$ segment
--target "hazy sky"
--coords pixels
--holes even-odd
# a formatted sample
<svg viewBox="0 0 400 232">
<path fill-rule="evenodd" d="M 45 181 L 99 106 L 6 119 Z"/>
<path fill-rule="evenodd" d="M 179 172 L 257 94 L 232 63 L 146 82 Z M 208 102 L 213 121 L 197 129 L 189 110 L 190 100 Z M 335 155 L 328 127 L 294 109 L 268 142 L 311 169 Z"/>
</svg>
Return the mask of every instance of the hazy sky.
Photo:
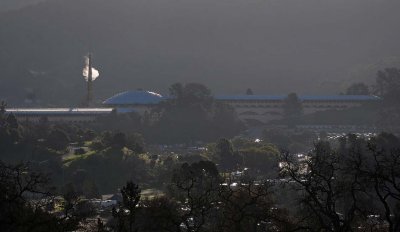
<svg viewBox="0 0 400 232">
<path fill-rule="evenodd" d="M 3 45 L 0 51 L 0 67 L 16 63 L 30 69 L 52 72 L 52 77 L 65 82 L 63 75 L 77 75 L 66 88 L 77 88 L 82 85 L 80 78 L 82 58 L 86 51 L 93 50 L 95 63 L 101 74 L 96 86 L 98 94 L 103 97 L 122 90 L 142 88 L 165 92 L 172 82 L 202 82 L 218 93 L 243 93 L 247 87 L 253 88 L 256 93 L 271 94 L 286 93 L 293 91 L 301 93 L 337 93 L 353 81 L 372 80 L 377 69 L 389 66 L 400 65 L 400 0 L 114 0 L 53 0 L 49 3 L 9 13 L 4 16 L 7 20 L 0 21 L 0 41 Z M 15 54 L 24 54 L 23 58 Z"/>
</svg>

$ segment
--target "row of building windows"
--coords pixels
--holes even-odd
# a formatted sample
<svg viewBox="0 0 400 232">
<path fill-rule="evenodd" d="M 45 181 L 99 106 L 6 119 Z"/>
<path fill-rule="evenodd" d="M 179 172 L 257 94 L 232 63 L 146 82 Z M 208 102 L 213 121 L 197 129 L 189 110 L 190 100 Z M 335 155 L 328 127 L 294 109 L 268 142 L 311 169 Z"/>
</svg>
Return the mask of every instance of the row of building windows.
<svg viewBox="0 0 400 232">
<path fill-rule="evenodd" d="M 308 105 L 302 106 L 305 108 L 335 108 L 337 109 L 342 108 L 346 108 L 349 106 L 343 105 L 310 105 L 312 106 Z"/>
<path fill-rule="evenodd" d="M 284 106 L 280 105 L 241 105 L 237 104 L 233 106 L 237 108 L 281 108 Z M 334 108 L 336 109 L 345 108 L 349 107 L 346 105 L 303 105 L 304 108 Z"/>
<path fill-rule="evenodd" d="M 223 100 L 224 103 L 231 104 L 281 104 L 285 101 L 281 100 L 235 100 Z M 328 100 L 324 101 L 318 100 L 302 100 L 304 101 L 299 101 L 303 104 L 359 104 L 362 102 L 358 101 L 350 101 L 348 100 L 344 101 Z"/>
<path fill-rule="evenodd" d="M 245 111 L 247 112 L 243 112 L 238 115 L 245 115 L 249 116 L 254 115 L 280 115 L 283 113 L 277 112 L 269 112 L 259 113 L 251 111 Z"/>
<path fill-rule="evenodd" d="M 283 106 L 279 105 L 234 105 L 234 107 L 241 108 L 279 108 Z"/>
<path fill-rule="evenodd" d="M 54 121 L 60 121 L 58 122 L 67 121 L 72 123 L 89 122 L 94 122 L 96 118 L 93 116 L 86 116 L 76 117 L 67 115 L 65 116 L 53 116 L 33 115 L 18 115 L 16 116 L 19 120 L 24 121 L 29 121 L 40 122 L 41 120 Z"/>
</svg>

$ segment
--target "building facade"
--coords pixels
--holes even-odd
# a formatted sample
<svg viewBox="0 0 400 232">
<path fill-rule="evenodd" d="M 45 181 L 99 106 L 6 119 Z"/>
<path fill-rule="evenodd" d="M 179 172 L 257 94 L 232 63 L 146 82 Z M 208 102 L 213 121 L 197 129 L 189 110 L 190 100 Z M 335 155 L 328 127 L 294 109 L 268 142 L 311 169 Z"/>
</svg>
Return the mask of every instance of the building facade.
<svg viewBox="0 0 400 232">
<path fill-rule="evenodd" d="M 108 115 L 112 113 L 114 109 L 112 108 L 8 108 L 5 113 L 9 114 L 12 113 L 19 121 L 24 122 L 26 121 L 36 123 L 45 120 L 49 122 L 59 122 L 80 123 L 84 123 L 93 122 L 100 116 L 104 116 Z"/>
<path fill-rule="evenodd" d="M 151 120 L 155 120 L 161 115 L 154 113 L 154 109 L 160 104 L 170 98 L 154 92 L 139 90 L 141 91 L 128 91 L 117 94 L 105 100 L 102 108 L 12 108 L 6 109 L 7 113 L 13 113 L 20 121 L 26 121 L 37 122 L 44 118 L 51 122 L 91 122 L 95 121 L 97 117 L 111 114 L 112 112 L 121 113 L 128 113 L 135 112 L 142 116 L 147 114 Z M 278 120 L 283 118 L 284 110 L 284 103 L 287 96 L 259 95 L 222 95 L 220 96 L 215 96 L 215 100 L 229 105 L 234 108 L 239 118 L 245 122 L 267 123 L 273 120 Z M 324 96 L 312 95 L 299 96 L 299 100 L 302 105 L 304 115 L 315 113 L 319 111 L 334 110 L 342 110 L 360 106 L 365 103 L 371 102 L 379 100 L 377 96 L 355 95 L 336 95 Z"/>
<path fill-rule="evenodd" d="M 256 95 L 231 95 L 227 96 L 217 96 L 216 100 L 226 103 L 233 107 L 242 121 L 257 121 L 262 123 L 266 123 L 272 120 L 278 120 L 283 118 L 284 108 L 284 103 L 286 96 Z M 299 100 L 302 105 L 304 115 L 311 114 L 319 111 L 334 110 L 342 110 L 360 106 L 365 103 L 379 100 L 379 98 L 375 96 L 357 95 L 334 95 L 326 96 L 310 95 L 308 96 L 299 96 Z"/>
<path fill-rule="evenodd" d="M 223 95 L 219 96 L 215 96 L 215 100 L 229 105 L 235 109 L 240 119 L 246 122 L 252 122 L 266 123 L 272 120 L 278 120 L 283 118 L 284 109 L 284 102 L 287 96 L 259 95 Z M 299 100 L 302 105 L 304 115 L 311 114 L 319 111 L 334 110 L 342 110 L 360 106 L 365 103 L 379 100 L 377 96 L 355 95 L 331 95 L 327 96 L 309 95 L 299 96 Z M 146 112 L 150 113 L 153 108 L 169 98 L 153 92 L 145 91 L 128 91 L 116 95 L 103 102 L 104 106 L 117 108 L 117 112 L 124 112 L 135 111 L 142 115 Z"/>
</svg>

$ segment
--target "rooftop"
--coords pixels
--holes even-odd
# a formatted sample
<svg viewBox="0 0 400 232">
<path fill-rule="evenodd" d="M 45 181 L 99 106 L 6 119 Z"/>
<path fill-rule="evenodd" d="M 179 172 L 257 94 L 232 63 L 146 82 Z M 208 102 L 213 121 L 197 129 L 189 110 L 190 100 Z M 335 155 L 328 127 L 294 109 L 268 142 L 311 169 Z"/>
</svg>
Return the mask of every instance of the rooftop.
<svg viewBox="0 0 400 232">
<path fill-rule="evenodd" d="M 11 113 L 15 115 L 79 115 L 98 114 L 107 114 L 112 112 L 114 108 L 7 108 L 5 113 Z"/>
<path fill-rule="evenodd" d="M 316 100 L 329 101 L 364 101 L 377 100 L 380 98 L 376 96 L 364 95 L 301 95 L 303 96 L 299 96 L 299 99 L 303 101 L 312 101 Z M 214 97 L 218 100 L 283 100 L 288 96 L 286 95 L 221 95 Z"/>
<path fill-rule="evenodd" d="M 161 101 L 165 99 L 163 96 L 157 93 L 149 91 L 127 91 L 115 95 L 107 99 L 103 102 L 103 104 L 108 105 L 121 105 L 148 104 L 157 104 Z"/>
<path fill-rule="evenodd" d="M 112 106 L 117 105 L 148 105 L 157 104 L 164 100 L 168 99 L 168 96 L 163 96 L 157 93 L 148 91 L 127 91 L 114 95 L 113 97 L 109 98 L 103 102 L 103 104 Z M 302 95 L 298 98 L 303 101 L 366 101 L 377 100 L 380 98 L 376 96 L 364 95 Z M 251 100 L 270 100 L 281 101 L 285 99 L 288 95 L 219 95 L 215 96 L 216 101 L 217 100 L 227 101 L 232 100 L 242 101 Z"/>
</svg>

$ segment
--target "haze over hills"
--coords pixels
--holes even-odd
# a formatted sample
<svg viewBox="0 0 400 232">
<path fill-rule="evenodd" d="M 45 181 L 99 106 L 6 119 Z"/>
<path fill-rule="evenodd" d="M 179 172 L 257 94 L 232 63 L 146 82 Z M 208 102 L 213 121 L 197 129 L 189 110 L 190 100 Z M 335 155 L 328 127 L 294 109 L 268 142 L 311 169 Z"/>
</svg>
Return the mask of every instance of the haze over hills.
<svg viewBox="0 0 400 232">
<path fill-rule="evenodd" d="M 0 12 L 5 12 L 7 11 L 20 9 L 25 7 L 37 4 L 37 3 L 45 1 L 46 0 L 1 0 L 0 3 Z"/>
<path fill-rule="evenodd" d="M 98 99 L 103 99 L 115 93 L 130 89 L 145 88 L 166 94 L 169 85 L 175 82 L 200 82 L 210 87 L 214 93 L 243 93 L 249 86 L 255 93 L 272 94 L 284 94 L 292 91 L 311 94 L 333 94 L 341 91 L 352 81 L 372 81 L 377 69 L 393 66 L 400 66 L 400 33 L 398 29 L 400 0 L 340 0 L 330 1 L 308 0 L 114 0 L 54 0 L 0 14 L 0 98 L 5 99 L 12 104 L 20 104 L 27 93 L 34 93 L 45 104 L 77 105 L 84 94 L 84 82 L 82 76 L 83 57 L 89 50 L 94 52 L 94 64 L 100 71 L 100 77 L 95 83 L 95 92 Z"/>
</svg>

